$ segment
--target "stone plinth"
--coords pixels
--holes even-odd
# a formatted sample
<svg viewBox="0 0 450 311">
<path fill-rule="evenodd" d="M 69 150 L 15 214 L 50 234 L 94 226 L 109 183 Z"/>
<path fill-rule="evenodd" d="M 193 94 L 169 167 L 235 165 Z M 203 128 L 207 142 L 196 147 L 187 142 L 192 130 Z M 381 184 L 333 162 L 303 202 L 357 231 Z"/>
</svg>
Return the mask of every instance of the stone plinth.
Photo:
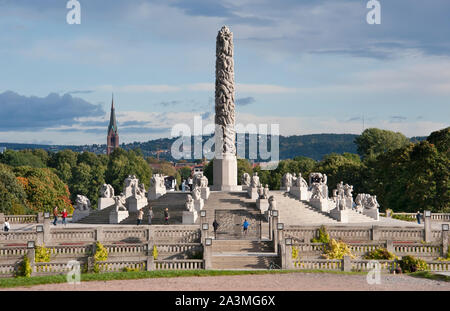
<svg viewBox="0 0 450 311">
<path fill-rule="evenodd" d="M 322 212 L 328 212 L 330 209 L 329 202 L 327 198 L 317 199 L 319 198 L 311 198 L 309 202 L 314 208 Z"/>
<path fill-rule="evenodd" d="M 182 218 L 182 224 L 185 225 L 195 224 L 196 221 L 198 217 L 198 214 L 196 210 L 192 211 L 194 212 L 187 211 L 183 211 Z"/>
<path fill-rule="evenodd" d="M 166 188 L 164 187 L 151 187 L 148 191 L 148 200 L 155 200 L 164 195 L 165 193 L 166 195 Z"/>
<path fill-rule="evenodd" d="M 118 224 L 123 220 L 129 217 L 129 212 L 127 211 L 112 211 L 109 216 L 109 223 L 112 224 Z"/>
<path fill-rule="evenodd" d="M 232 155 L 223 155 L 222 159 L 217 158 L 213 160 L 213 186 L 211 186 L 211 190 L 220 191 L 242 191 L 242 186 L 237 186 L 237 163 L 236 156 Z"/>
<path fill-rule="evenodd" d="M 348 210 L 340 210 L 336 208 L 330 211 L 330 216 L 338 221 L 342 223 L 348 223 Z"/>
<path fill-rule="evenodd" d="M 302 201 L 306 201 L 309 199 L 308 196 L 308 191 L 307 187 L 291 187 L 289 191 L 290 193 L 298 199 Z"/>
<path fill-rule="evenodd" d="M 370 209 L 363 209 L 362 214 L 371 218 L 377 221 L 379 220 L 379 209 L 377 208 L 374 208 Z"/>
<path fill-rule="evenodd" d="M 199 211 L 203 209 L 204 205 L 204 200 L 202 199 L 198 199 L 200 200 L 194 200 L 194 209 L 199 212 Z"/>
<path fill-rule="evenodd" d="M 203 187 L 205 188 L 201 188 L 201 197 L 203 200 L 207 200 L 208 199 L 210 194 L 210 190 L 209 187 Z"/>
<path fill-rule="evenodd" d="M 136 212 L 140 210 L 142 208 L 148 205 L 148 201 L 147 198 L 140 198 L 138 199 L 132 196 L 127 199 L 127 208 L 129 212 Z"/>
<path fill-rule="evenodd" d="M 282 187 L 284 186 L 280 187 L 280 190 L 286 192 L 290 192 L 290 187 Z"/>
<path fill-rule="evenodd" d="M 82 219 L 90 215 L 90 210 L 83 210 L 75 209 L 72 216 L 72 222 L 77 222 Z"/>
<path fill-rule="evenodd" d="M 101 210 L 109 207 L 115 205 L 115 201 L 114 198 L 99 198 L 98 203 L 98 210 Z"/>
<path fill-rule="evenodd" d="M 268 199 L 259 199 L 259 197 L 256 201 L 257 208 L 262 212 L 260 213 L 265 213 L 268 209 L 269 208 L 269 204 Z"/>
<path fill-rule="evenodd" d="M 259 197 L 258 192 L 258 188 L 251 188 L 251 187 L 247 189 L 248 197 L 252 200 L 257 200 Z"/>
</svg>

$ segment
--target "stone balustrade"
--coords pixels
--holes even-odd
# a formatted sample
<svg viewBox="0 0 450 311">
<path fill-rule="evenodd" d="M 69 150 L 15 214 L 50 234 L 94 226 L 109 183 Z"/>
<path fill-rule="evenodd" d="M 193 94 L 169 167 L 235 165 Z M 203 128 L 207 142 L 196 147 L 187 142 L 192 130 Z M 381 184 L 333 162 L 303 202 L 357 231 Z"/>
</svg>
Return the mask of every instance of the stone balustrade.
<svg viewBox="0 0 450 311">
<path fill-rule="evenodd" d="M 68 266 L 68 262 L 62 261 L 58 262 L 39 262 L 35 263 L 32 267 L 32 275 L 35 276 L 53 275 L 58 274 L 65 274 L 72 270 L 73 269 Z M 82 269 L 82 266 L 79 268 Z"/>
<path fill-rule="evenodd" d="M 196 243 L 200 242 L 200 227 L 196 225 L 190 226 L 186 225 L 180 226 L 168 226 L 160 225 L 158 226 L 152 226 L 152 230 L 154 241 L 157 243 L 171 242 L 172 243 Z"/>
<path fill-rule="evenodd" d="M 419 242 L 425 239 L 424 236 L 424 229 L 420 228 L 397 227 L 380 227 L 378 230 L 379 238 L 380 240 L 405 241 L 415 241 Z"/>
<path fill-rule="evenodd" d="M 100 272 L 117 272 L 124 271 L 125 268 L 134 269 L 141 271 L 145 271 L 146 269 L 146 260 L 108 260 L 106 261 L 98 262 L 98 267 Z"/>
<path fill-rule="evenodd" d="M 4 244 L 13 243 L 19 243 L 26 244 L 28 240 L 29 241 L 32 241 L 36 240 L 36 232 L 24 231 L 10 231 L 8 232 L 0 232 L 0 243 Z"/>
<path fill-rule="evenodd" d="M 302 259 L 298 260 L 293 260 L 293 265 L 294 269 L 307 270 L 331 270 L 338 271 L 342 270 L 342 260 L 337 260 L 317 259 Z"/>
<path fill-rule="evenodd" d="M 7 219 L 10 224 L 28 224 L 37 223 L 37 219 L 38 219 L 37 215 L 4 215 L 4 218 Z"/>
<path fill-rule="evenodd" d="M 60 228 L 56 229 L 50 229 L 51 234 L 51 238 L 52 242 L 56 243 L 73 242 L 94 242 L 96 239 L 96 230 L 91 228 Z"/>
<path fill-rule="evenodd" d="M 50 250 L 50 254 L 51 258 L 58 257 L 56 258 L 65 257 L 75 259 L 80 257 L 84 257 L 89 255 L 91 250 L 92 249 L 90 245 L 60 245 L 56 246 L 46 247 Z"/>
<path fill-rule="evenodd" d="M 139 227 L 133 228 L 103 228 L 103 239 L 101 240 L 108 241 L 123 241 L 129 239 L 133 239 L 137 241 L 144 241 L 148 240 L 149 236 L 147 232 L 147 229 L 143 227 L 139 228 Z"/>
<path fill-rule="evenodd" d="M 411 244 L 394 244 L 393 247 L 394 254 L 400 257 L 406 255 L 410 255 L 423 258 L 428 257 L 436 258 L 441 256 L 441 251 L 442 247 L 441 244 L 428 244 L 415 243 Z"/>
<path fill-rule="evenodd" d="M 184 259 L 186 260 L 157 260 L 154 262 L 155 268 L 155 270 L 199 270 L 204 269 L 204 260 L 188 259 Z"/>
</svg>

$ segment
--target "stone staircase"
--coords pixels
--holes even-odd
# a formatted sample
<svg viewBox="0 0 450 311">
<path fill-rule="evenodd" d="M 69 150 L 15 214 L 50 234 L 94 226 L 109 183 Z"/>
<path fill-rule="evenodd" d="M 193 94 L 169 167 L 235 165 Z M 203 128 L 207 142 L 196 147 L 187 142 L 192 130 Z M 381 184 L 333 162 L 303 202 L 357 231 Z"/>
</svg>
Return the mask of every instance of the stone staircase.
<svg viewBox="0 0 450 311">
<path fill-rule="evenodd" d="M 212 224 L 215 218 L 219 224 L 218 232 L 216 238 L 219 239 L 259 239 L 261 229 L 263 234 L 267 235 L 268 229 L 268 224 L 256 206 L 256 202 L 249 199 L 246 192 L 221 192 L 211 191 L 209 199 L 205 201 L 204 209 L 206 212 L 206 217 L 205 221 L 209 224 L 209 235 L 213 236 L 213 229 Z M 247 235 L 244 236 L 242 232 L 242 225 L 245 218 L 250 224 Z M 200 216 L 197 222 L 200 223 Z"/>
<path fill-rule="evenodd" d="M 349 214 L 348 217 L 349 223 L 359 223 L 374 222 L 375 220 L 358 212 L 353 210 L 349 210 Z"/>
<path fill-rule="evenodd" d="M 102 210 L 95 210 L 90 213 L 90 215 L 78 221 L 77 222 L 77 223 L 88 224 L 109 224 L 109 215 L 111 211 L 113 211 L 115 207 L 111 206 Z"/>
<path fill-rule="evenodd" d="M 290 194 L 280 191 L 271 191 L 270 194 L 274 196 L 276 201 L 277 207 L 278 212 L 279 210 L 279 222 L 283 223 L 286 225 L 295 225 L 324 224 L 329 224 L 338 223 L 338 221 L 332 218 L 325 213 L 318 211 L 311 206 L 307 202 L 301 201 L 289 195 Z"/>
<path fill-rule="evenodd" d="M 275 263 L 278 266 L 280 266 L 280 260 L 278 254 L 274 253 L 273 244 L 271 241 L 231 240 L 214 240 L 212 246 L 212 269 L 219 270 L 241 270 L 264 269 L 268 269 L 271 262 Z"/>
</svg>

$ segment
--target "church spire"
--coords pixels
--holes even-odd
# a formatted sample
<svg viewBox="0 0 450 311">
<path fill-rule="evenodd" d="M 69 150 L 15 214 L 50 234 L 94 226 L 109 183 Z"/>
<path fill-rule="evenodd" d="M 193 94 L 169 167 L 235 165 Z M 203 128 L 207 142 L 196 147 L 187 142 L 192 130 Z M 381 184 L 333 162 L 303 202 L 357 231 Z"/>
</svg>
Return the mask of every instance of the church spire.
<svg viewBox="0 0 450 311">
<path fill-rule="evenodd" d="M 111 107 L 110 120 L 108 128 L 107 139 L 107 154 L 109 155 L 115 148 L 119 147 L 119 138 L 117 124 L 115 113 L 114 100 L 113 93 L 112 96 L 112 100 Z"/>
</svg>

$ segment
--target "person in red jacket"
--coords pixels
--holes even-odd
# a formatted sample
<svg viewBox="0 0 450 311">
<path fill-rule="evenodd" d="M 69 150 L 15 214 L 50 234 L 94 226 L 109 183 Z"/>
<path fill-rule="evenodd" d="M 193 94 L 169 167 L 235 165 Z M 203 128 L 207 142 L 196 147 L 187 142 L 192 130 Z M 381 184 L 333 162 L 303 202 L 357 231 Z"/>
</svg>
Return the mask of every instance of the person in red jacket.
<svg viewBox="0 0 450 311">
<path fill-rule="evenodd" d="M 56 227 L 58 216 L 58 208 L 56 205 L 53 211 L 54 220 L 53 223 Z"/>
<path fill-rule="evenodd" d="M 64 208 L 61 215 L 62 219 L 62 224 L 66 225 L 66 219 L 68 215 L 67 210 Z"/>
</svg>

